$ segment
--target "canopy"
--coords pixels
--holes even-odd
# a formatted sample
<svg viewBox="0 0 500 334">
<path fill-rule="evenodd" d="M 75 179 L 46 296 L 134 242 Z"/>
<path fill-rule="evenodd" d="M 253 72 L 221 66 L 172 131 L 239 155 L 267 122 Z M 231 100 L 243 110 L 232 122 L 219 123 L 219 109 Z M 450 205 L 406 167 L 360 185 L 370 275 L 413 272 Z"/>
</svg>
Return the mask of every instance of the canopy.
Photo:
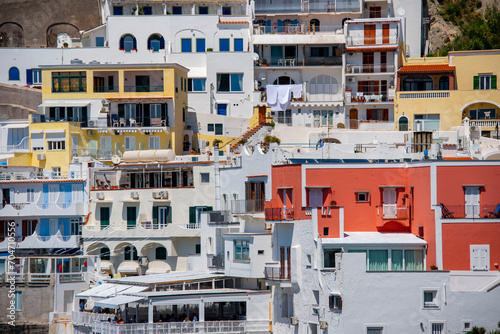
<svg viewBox="0 0 500 334">
<path fill-rule="evenodd" d="M 119 306 L 125 304 L 138 301 L 144 299 L 144 297 L 139 297 L 123 295 L 120 295 L 115 297 L 98 301 L 94 302 L 94 306 L 105 308 L 117 309 Z"/>
<path fill-rule="evenodd" d="M 81 298 L 91 297 L 98 298 L 105 298 L 121 292 L 128 289 L 134 287 L 130 285 L 114 284 L 108 284 L 106 283 L 80 293 L 75 296 Z"/>
</svg>

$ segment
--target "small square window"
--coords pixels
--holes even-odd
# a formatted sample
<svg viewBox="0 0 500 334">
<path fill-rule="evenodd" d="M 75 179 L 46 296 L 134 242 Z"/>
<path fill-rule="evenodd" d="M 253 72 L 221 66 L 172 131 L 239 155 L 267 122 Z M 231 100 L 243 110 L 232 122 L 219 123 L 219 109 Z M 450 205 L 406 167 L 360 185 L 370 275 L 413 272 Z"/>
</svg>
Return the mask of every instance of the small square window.
<svg viewBox="0 0 500 334">
<path fill-rule="evenodd" d="M 182 6 L 173 6 L 172 9 L 172 14 L 175 15 L 181 15 L 182 13 Z"/>
<path fill-rule="evenodd" d="M 143 10 L 144 15 L 152 15 L 152 7 L 150 6 L 145 6 L 142 8 Z"/>
<path fill-rule="evenodd" d="M 225 7 L 222 7 L 222 15 L 231 15 L 231 7 L 227 6 L 223 6 Z"/>
<path fill-rule="evenodd" d="M 200 173 L 201 181 L 201 183 L 209 183 L 210 181 L 210 174 L 208 173 Z"/>
<path fill-rule="evenodd" d="M 369 192 L 356 192 L 356 201 L 359 202 L 369 202 L 370 199 Z"/>
<path fill-rule="evenodd" d="M 123 15 L 123 7 L 121 6 L 113 6 L 113 15 Z"/>
<path fill-rule="evenodd" d="M 258 250 L 258 255 L 264 255 L 264 250 Z"/>
<path fill-rule="evenodd" d="M 324 262 L 323 264 L 323 268 L 328 269 L 333 269 L 336 267 L 335 256 L 336 254 L 341 252 L 341 250 L 339 249 L 324 249 L 323 254 L 324 259 L 323 257 Z"/>
<path fill-rule="evenodd" d="M 333 295 L 329 296 L 329 305 L 330 309 L 341 310 L 342 310 L 342 297 L 337 295 Z"/>
<path fill-rule="evenodd" d="M 208 6 L 200 6 L 199 9 L 199 14 L 202 15 L 207 15 L 209 13 L 209 9 Z"/>
<path fill-rule="evenodd" d="M 329 229 L 328 227 L 324 227 L 323 230 L 323 236 L 328 236 L 329 234 Z"/>
<path fill-rule="evenodd" d="M 424 303 L 423 304 L 424 308 L 436 308 L 438 307 L 437 294 L 438 291 L 436 290 L 426 290 L 423 295 L 424 299 Z"/>
</svg>

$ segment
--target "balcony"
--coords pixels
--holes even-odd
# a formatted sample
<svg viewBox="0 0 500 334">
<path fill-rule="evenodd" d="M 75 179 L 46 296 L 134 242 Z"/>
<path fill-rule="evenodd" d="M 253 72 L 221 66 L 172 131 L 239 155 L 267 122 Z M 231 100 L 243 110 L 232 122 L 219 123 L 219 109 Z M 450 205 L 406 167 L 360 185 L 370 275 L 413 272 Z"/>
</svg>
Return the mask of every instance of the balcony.
<svg viewBox="0 0 500 334">
<path fill-rule="evenodd" d="M 383 31 L 379 30 L 380 34 L 376 36 L 363 36 L 365 35 L 358 36 L 347 36 L 346 41 L 347 46 L 373 46 L 377 45 L 398 44 L 398 34 L 390 34 L 387 36 L 382 36 L 382 32 Z"/>
<path fill-rule="evenodd" d="M 347 64 L 346 67 L 346 74 L 366 74 L 387 73 L 394 73 L 396 67 L 392 64 Z"/>
<path fill-rule="evenodd" d="M 72 202 L 70 203 L 60 202 L 54 203 L 13 203 L 0 205 L 0 215 L 4 217 L 19 216 L 41 216 L 39 217 L 54 216 L 83 215 L 84 207 L 84 202 Z"/>
<path fill-rule="evenodd" d="M 395 204 L 382 204 L 384 205 L 378 207 L 382 207 L 382 214 L 383 212 L 382 218 L 385 219 L 397 220 L 402 219 L 400 220 L 408 219 L 408 209 L 406 206 L 402 207 L 400 207 Z"/>
<path fill-rule="evenodd" d="M 82 122 L 82 127 L 91 129 L 108 128 L 112 128 L 118 130 L 124 128 L 153 128 L 157 128 L 161 129 L 169 126 L 169 122 L 168 117 L 154 118 L 138 116 L 134 118 L 119 118 L 117 114 L 111 114 L 106 117 L 94 118 L 90 118 L 84 125 Z"/>
<path fill-rule="evenodd" d="M 247 200 L 233 200 L 231 203 L 231 212 L 234 214 L 246 214 L 263 213 L 265 207 L 264 203 L 264 199 L 251 199 Z"/>
<path fill-rule="evenodd" d="M 500 119 L 471 119 L 470 122 L 470 126 L 478 126 L 482 128 L 483 130 L 487 128 L 488 128 L 491 130 L 496 129 L 497 125 L 498 126 L 500 127 Z"/>
<path fill-rule="evenodd" d="M 268 280 L 280 281 L 283 280 L 290 280 L 291 278 L 291 270 L 290 261 L 287 261 L 280 266 L 280 263 L 268 264 L 267 263 L 264 269 L 265 279 Z"/>
<path fill-rule="evenodd" d="M 29 137 L 25 137 L 18 143 L 20 144 L 10 145 L 0 146 L 0 153 L 17 153 L 15 152 L 22 153 L 28 153 L 30 150 L 30 146 Z"/>
<path fill-rule="evenodd" d="M 347 89 L 345 93 L 345 103 L 348 104 L 381 103 L 387 103 L 393 105 L 394 95 L 394 88 L 389 88 L 386 94 L 380 94 L 373 92 L 359 92 L 355 90 Z"/>
<path fill-rule="evenodd" d="M 366 131 L 393 131 L 394 129 L 394 122 L 392 121 L 374 120 L 351 120 L 353 119 L 349 120 L 349 128 L 352 129 L 356 129 Z"/>
<path fill-rule="evenodd" d="M 484 204 L 470 205 L 448 205 L 440 204 L 442 212 L 441 219 L 500 219 L 500 204 L 488 205 Z"/>
<path fill-rule="evenodd" d="M 311 2 L 294 2 L 273 4 L 271 0 L 261 0 L 255 2 L 255 14 L 260 14 L 275 13 L 279 14 L 284 13 L 316 13 L 320 12 L 333 13 L 339 13 L 360 12 L 361 10 L 360 0 L 335 0 Z"/>
<path fill-rule="evenodd" d="M 274 208 L 268 207 L 266 208 L 265 209 L 265 219 L 268 221 L 293 221 L 294 219 L 294 209 L 292 208 Z"/>
<path fill-rule="evenodd" d="M 96 313 L 84 312 L 72 311 L 71 317 L 71 321 L 73 325 L 84 326 L 88 326 L 94 322 L 94 321 L 101 322 L 107 322 L 108 318 L 114 318 L 114 314 L 104 314 Z"/>
<path fill-rule="evenodd" d="M 92 321 L 92 332 L 98 334 L 110 334 L 155 333 L 167 333 L 171 334 L 194 333 L 198 333 L 202 334 L 209 333 L 267 333 L 271 332 L 271 322 L 267 320 L 259 321 L 248 321 L 244 320 L 226 321 L 208 321 L 186 322 L 150 323 L 117 324 L 113 324 L 100 320 Z M 111 316 L 107 315 L 108 319 Z"/>
</svg>

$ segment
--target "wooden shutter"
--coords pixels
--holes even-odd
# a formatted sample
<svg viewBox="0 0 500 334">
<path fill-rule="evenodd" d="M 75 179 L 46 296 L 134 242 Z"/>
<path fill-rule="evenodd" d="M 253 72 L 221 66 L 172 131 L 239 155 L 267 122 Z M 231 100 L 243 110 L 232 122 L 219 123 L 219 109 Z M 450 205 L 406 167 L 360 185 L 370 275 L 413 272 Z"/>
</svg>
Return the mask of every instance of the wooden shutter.
<svg viewBox="0 0 500 334">
<path fill-rule="evenodd" d="M 384 121 L 388 121 L 389 117 L 389 113 L 388 109 L 383 109 L 383 119 Z"/>
<path fill-rule="evenodd" d="M 21 233 L 22 237 L 23 237 L 27 236 L 28 226 L 28 220 L 22 220 L 22 235 Z"/>
<path fill-rule="evenodd" d="M 342 303 L 342 297 L 338 297 L 338 305 L 337 305 L 339 310 L 342 310 L 343 301 Z"/>
<path fill-rule="evenodd" d="M 291 248 L 289 245 L 286 249 L 287 263 L 287 278 L 290 279 L 291 277 Z"/>
<path fill-rule="evenodd" d="M 373 109 L 367 109 L 367 120 L 372 120 L 373 118 Z"/>
<path fill-rule="evenodd" d="M 375 33 L 376 25 L 372 24 L 366 24 L 368 25 L 364 25 L 364 44 L 376 44 L 375 41 Z"/>
<path fill-rule="evenodd" d="M 474 76 L 473 81 L 473 89 L 475 90 L 479 89 L 479 76 Z"/>
<path fill-rule="evenodd" d="M 497 89 L 497 77 L 496 75 L 492 75 L 491 78 L 491 89 Z"/>
<path fill-rule="evenodd" d="M 36 227 L 38 222 L 37 220 L 32 220 L 32 228 L 33 234 L 36 230 Z"/>
<path fill-rule="evenodd" d="M 382 33 L 383 39 L 382 43 L 385 44 L 389 44 L 390 40 L 389 41 L 390 24 L 383 24 L 382 27 Z"/>
</svg>

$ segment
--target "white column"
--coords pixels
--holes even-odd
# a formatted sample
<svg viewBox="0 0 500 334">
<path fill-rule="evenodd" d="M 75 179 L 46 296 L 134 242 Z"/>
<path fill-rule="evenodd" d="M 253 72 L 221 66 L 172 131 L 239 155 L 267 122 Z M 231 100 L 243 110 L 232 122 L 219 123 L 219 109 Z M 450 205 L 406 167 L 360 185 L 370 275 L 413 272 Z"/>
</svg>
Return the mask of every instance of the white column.
<svg viewBox="0 0 500 334">
<path fill-rule="evenodd" d="M 339 210 L 339 238 L 344 238 L 344 207 L 340 207 Z"/>
<path fill-rule="evenodd" d="M 201 321 L 205 321 L 204 314 L 204 303 L 203 299 L 201 299 L 199 305 L 199 311 L 198 320 Z"/>
<path fill-rule="evenodd" d="M 148 303 L 148 323 L 152 323 L 154 322 L 153 315 L 153 307 L 152 300 L 149 300 Z"/>
</svg>

